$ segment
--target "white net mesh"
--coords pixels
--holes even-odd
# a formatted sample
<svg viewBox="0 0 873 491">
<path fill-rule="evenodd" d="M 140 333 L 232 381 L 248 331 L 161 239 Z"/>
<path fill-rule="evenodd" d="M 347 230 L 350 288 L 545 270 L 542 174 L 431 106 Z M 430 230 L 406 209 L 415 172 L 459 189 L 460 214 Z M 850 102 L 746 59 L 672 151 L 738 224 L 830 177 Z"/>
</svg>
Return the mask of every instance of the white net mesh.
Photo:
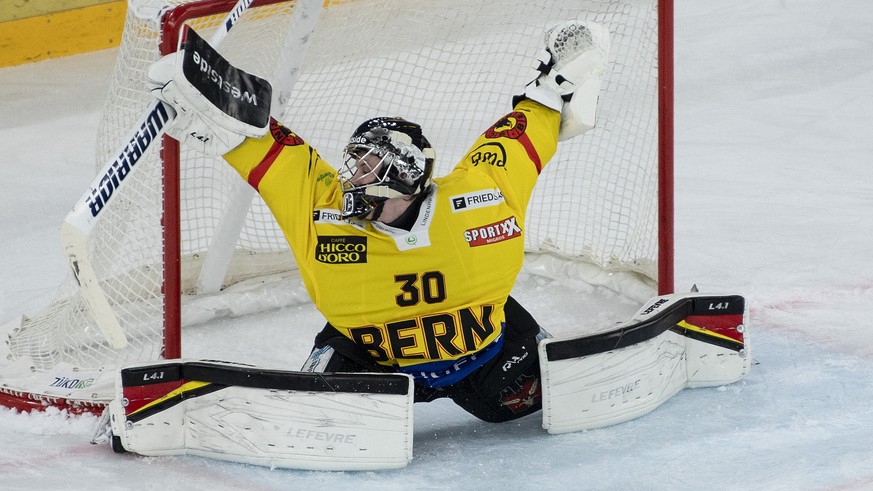
<svg viewBox="0 0 873 491">
<path fill-rule="evenodd" d="M 420 123 L 437 152 L 436 176 L 450 171 L 480 133 L 510 110 L 510 100 L 529 81 L 546 26 L 565 19 L 586 18 L 608 25 L 612 49 L 598 111 L 598 127 L 583 137 L 564 142 L 538 183 L 525 226 L 526 248 L 596 265 L 604 270 L 630 272 L 651 284 L 657 280 L 657 150 L 658 140 L 657 89 L 657 0 L 485 0 L 434 0 L 430 1 L 358 0 L 329 3 L 305 51 L 305 62 L 286 106 L 276 114 L 317 149 L 328 162 L 340 163 L 341 149 L 354 128 L 363 120 L 378 115 L 396 115 Z M 127 363 L 160 358 L 162 341 L 162 190 L 159 152 L 153 149 L 128 181 L 123 196 L 115 197 L 92 233 L 88 248 L 92 262 L 130 343 L 124 350 L 111 349 L 94 324 L 72 280 L 63 286 L 50 306 L 9 333 L 5 362 L 0 358 L 0 388 L 98 401 L 110 398 L 99 375 Z M 101 168 L 142 114 L 149 100 L 144 81 L 145 70 L 158 56 L 159 23 L 154 20 L 159 11 L 191 2 L 131 0 L 122 44 L 99 131 L 97 166 Z M 241 180 L 226 164 L 183 149 L 180 157 L 181 177 L 182 289 L 188 295 L 195 295 L 201 264 Z M 287 65 L 276 66 L 282 38 L 292 17 L 293 1 L 251 9 L 218 48 L 236 66 L 273 80 L 286 75 Z M 255 196 L 239 234 L 232 263 L 222 285 L 295 267 L 287 245 L 263 202 Z M 89 389 L 72 393 L 61 388 L 40 386 L 63 371 L 97 374 Z M 223 16 L 215 15 L 190 22 L 203 35 Z"/>
</svg>

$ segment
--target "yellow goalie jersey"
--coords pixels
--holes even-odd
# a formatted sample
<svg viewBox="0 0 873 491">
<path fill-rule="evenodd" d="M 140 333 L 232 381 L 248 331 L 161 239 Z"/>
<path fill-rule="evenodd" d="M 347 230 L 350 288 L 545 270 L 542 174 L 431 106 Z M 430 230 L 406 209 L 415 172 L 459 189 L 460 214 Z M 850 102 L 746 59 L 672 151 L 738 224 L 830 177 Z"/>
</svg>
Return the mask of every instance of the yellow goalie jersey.
<svg viewBox="0 0 873 491">
<path fill-rule="evenodd" d="M 539 174 L 556 150 L 560 114 L 531 101 L 523 101 L 481 136 L 449 175 L 436 179 L 410 231 L 367 220 L 341 220 L 342 196 L 336 169 L 323 161 L 299 136 L 274 121 L 266 137 L 247 140 L 224 158 L 261 194 L 289 242 L 310 297 L 331 325 L 372 355 L 380 363 L 412 375 L 421 383 L 437 387 L 456 382 L 499 352 L 505 319 L 503 308 L 523 261 L 525 211 Z"/>
</svg>

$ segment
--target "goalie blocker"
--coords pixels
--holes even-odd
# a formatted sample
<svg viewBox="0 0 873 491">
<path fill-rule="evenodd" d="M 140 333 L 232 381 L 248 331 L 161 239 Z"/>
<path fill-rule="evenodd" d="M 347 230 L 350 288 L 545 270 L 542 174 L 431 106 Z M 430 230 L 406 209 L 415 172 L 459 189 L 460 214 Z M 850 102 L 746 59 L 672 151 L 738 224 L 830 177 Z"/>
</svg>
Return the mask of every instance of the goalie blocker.
<svg viewBox="0 0 873 491">
<path fill-rule="evenodd" d="M 411 377 L 401 374 L 342 374 L 277 371 L 223 362 L 174 360 L 162 363 L 133 366 L 120 371 L 117 378 L 116 397 L 109 405 L 113 449 L 117 452 L 128 451 L 147 456 L 192 455 L 265 466 L 315 470 L 373 470 L 405 467 L 412 459 L 412 416 L 413 394 Z"/>
<path fill-rule="evenodd" d="M 674 294 L 653 298 L 626 324 L 608 332 L 568 339 L 546 339 L 538 345 L 543 389 L 543 427 L 550 433 L 563 433 L 602 427 L 627 421 L 641 416 L 653 410 L 684 388 L 719 386 L 740 380 L 750 370 L 751 358 L 744 323 L 744 298 L 737 295 Z"/>
<path fill-rule="evenodd" d="M 220 156 L 239 145 L 247 137 L 259 137 L 265 135 L 269 124 L 272 88 L 268 81 L 234 67 L 189 25 L 185 27 L 184 40 L 180 51 L 166 56 L 149 67 L 146 81 L 151 85 L 153 95 L 176 109 L 176 117 L 166 129 L 168 135 L 206 155 Z"/>
</svg>

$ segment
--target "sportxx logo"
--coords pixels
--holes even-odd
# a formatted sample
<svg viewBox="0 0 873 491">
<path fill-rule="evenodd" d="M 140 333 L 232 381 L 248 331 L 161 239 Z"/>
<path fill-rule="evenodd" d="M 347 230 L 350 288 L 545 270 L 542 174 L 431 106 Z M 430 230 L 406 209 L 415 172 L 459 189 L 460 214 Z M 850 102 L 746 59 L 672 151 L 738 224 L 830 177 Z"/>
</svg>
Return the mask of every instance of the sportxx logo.
<svg viewBox="0 0 873 491">
<path fill-rule="evenodd" d="M 465 241 L 472 247 L 487 245 L 522 236 L 522 229 L 518 224 L 515 215 L 506 219 L 484 226 L 466 230 L 464 234 Z"/>
</svg>

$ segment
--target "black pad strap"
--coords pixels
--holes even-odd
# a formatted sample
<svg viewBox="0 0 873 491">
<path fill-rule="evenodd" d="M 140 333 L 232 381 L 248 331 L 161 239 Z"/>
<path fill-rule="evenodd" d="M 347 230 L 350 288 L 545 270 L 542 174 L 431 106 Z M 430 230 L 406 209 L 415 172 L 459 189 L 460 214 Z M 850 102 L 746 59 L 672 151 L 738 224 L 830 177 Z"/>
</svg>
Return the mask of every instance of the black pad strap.
<svg viewBox="0 0 873 491">
<path fill-rule="evenodd" d="M 121 380 L 125 399 L 137 401 L 136 407 L 126 409 L 127 419 L 132 422 L 137 422 L 181 403 L 187 399 L 197 398 L 230 387 L 242 387 L 271 390 L 384 394 L 406 395 L 410 387 L 409 377 L 397 374 L 337 373 L 316 373 L 273 370 L 227 363 L 204 361 L 181 361 L 160 363 L 153 365 L 121 369 Z M 187 382 L 201 382 L 191 387 L 186 387 Z"/>
<path fill-rule="evenodd" d="M 575 358 L 614 350 L 633 345 L 656 337 L 668 330 L 675 329 L 681 321 L 692 315 L 719 315 L 742 314 L 745 308 L 744 298 L 737 295 L 729 296 L 695 297 L 684 298 L 666 307 L 659 309 L 657 315 L 645 321 L 623 327 L 610 331 L 592 335 L 551 342 L 546 347 L 547 361 L 556 361 Z M 709 307 L 712 303 L 722 304 L 728 307 L 716 311 Z M 694 335 L 683 329 L 681 335 Z M 659 308 L 657 303 L 650 308 Z M 730 344 L 729 349 L 735 349 Z"/>
<path fill-rule="evenodd" d="M 149 366 L 121 369 L 122 386 L 126 387 L 185 381 L 197 381 L 226 386 L 236 386 L 269 389 L 304 391 L 315 392 L 335 392 L 393 394 L 406 394 L 409 386 L 409 378 L 403 375 L 392 376 L 387 374 L 382 375 L 362 373 L 316 373 L 276 370 L 203 361 L 191 361 L 175 363 L 163 363 Z"/>
</svg>

